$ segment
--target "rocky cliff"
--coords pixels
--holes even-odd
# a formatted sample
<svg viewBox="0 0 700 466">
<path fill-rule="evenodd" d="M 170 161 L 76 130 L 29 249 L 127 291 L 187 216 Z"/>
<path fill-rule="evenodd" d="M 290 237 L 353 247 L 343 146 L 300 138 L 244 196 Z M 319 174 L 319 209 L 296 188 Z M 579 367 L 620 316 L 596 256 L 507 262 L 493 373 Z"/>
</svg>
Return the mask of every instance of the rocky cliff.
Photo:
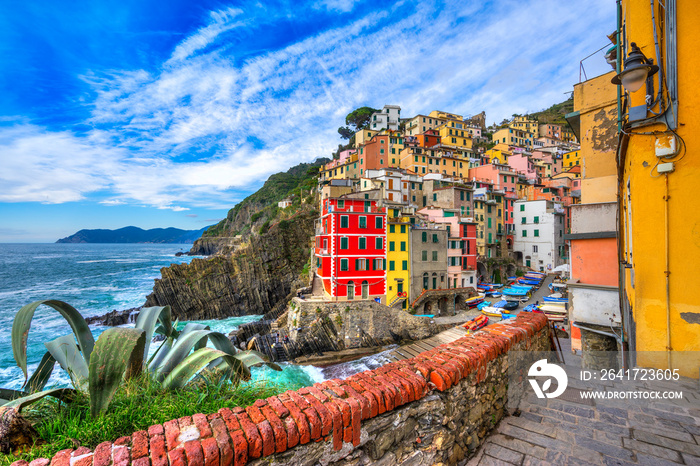
<svg viewBox="0 0 700 466">
<path fill-rule="evenodd" d="M 308 285 L 308 277 L 301 273 L 309 260 L 315 223 L 318 213 L 314 203 L 300 205 L 295 214 L 287 218 L 271 222 L 263 233 L 251 234 L 236 240 L 228 238 L 225 243 L 229 245 L 226 254 L 217 249 L 218 254 L 208 259 L 193 259 L 190 264 L 175 264 L 161 270 L 162 278 L 156 280 L 152 293 L 147 298 L 145 306 L 157 306 L 170 305 L 175 316 L 182 320 L 211 319 L 252 314 L 264 314 L 277 305 L 285 305 L 296 289 Z M 213 244 L 212 249 L 225 242 L 216 240 L 208 243 L 204 240 L 200 244 Z"/>
</svg>

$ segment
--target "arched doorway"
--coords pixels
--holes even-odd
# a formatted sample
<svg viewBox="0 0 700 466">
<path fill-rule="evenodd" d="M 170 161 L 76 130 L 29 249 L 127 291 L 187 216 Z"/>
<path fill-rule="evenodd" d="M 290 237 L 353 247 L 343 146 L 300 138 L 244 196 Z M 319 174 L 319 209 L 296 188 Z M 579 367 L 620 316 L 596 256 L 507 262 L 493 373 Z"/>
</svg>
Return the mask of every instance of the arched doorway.
<svg viewBox="0 0 700 466">
<path fill-rule="evenodd" d="M 478 262 L 477 265 L 477 277 L 479 281 L 484 281 L 489 279 L 488 276 L 487 268 L 486 267 L 482 262 Z"/>
<path fill-rule="evenodd" d="M 369 285 L 367 280 L 364 280 L 361 285 L 361 289 L 362 297 L 363 300 L 369 299 Z"/>
<path fill-rule="evenodd" d="M 347 299 L 349 300 L 353 300 L 355 296 L 355 288 L 354 283 L 353 281 L 349 281 L 347 285 Z"/>
</svg>

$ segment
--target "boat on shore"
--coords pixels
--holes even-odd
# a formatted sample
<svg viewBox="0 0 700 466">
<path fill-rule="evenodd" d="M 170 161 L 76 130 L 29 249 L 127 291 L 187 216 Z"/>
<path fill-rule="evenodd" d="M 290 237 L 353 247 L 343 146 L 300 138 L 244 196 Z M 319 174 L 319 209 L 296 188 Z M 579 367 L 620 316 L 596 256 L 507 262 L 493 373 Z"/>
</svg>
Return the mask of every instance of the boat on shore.
<svg viewBox="0 0 700 466">
<path fill-rule="evenodd" d="M 515 315 L 509 313 L 502 308 L 490 307 L 486 307 L 480 310 L 485 315 L 491 317 L 499 317 L 503 319 L 515 317 Z"/>
</svg>

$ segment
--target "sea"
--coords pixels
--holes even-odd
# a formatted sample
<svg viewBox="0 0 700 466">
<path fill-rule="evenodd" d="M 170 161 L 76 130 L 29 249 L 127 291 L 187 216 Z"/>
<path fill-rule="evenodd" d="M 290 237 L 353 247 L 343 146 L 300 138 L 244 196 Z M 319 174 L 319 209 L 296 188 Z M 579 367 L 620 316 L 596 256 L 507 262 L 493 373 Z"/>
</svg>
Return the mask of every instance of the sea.
<svg viewBox="0 0 700 466">
<path fill-rule="evenodd" d="M 14 360 L 11 345 L 11 332 L 14 316 L 21 307 L 37 300 L 56 299 L 66 302 L 78 310 L 85 317 L 99 315 L 115 310 L 123 310 L 142 306 L 153 287 L 154 279 L 160 278 L 160 269 L 176 263 L 188 263 L 192 256 L 174 256 L 178 251 L 186 252 L 190 247 L 180 244 L 62 244 L 0 244 L 0 388 L 20 389 L 24 382 L 24 376 Z M 354 361 L 321 368 L 282 363 L 282 373 L 265 367 L 253 369 L 253 381 L 279 383 L 288 386 L 306 386 L 328 379 L 346 377 L 355 373 L 378 367 L 388 361 L 383 352 Z M 29 374 L 34 371 L 45 352 L 44 342 L 72 333 L 70 327 L 58 312 L 41 305 L 36 311 L 29 334 L 27 350 Z M 209 325 L 211 329 L 227 334 L 242 324 L 257 320 L 261 316 L 244 316 L 217 320 L 197 321 Z M 71 386 L 69 377 L 57 364 L 47 387 Z M 96 340 L 107 327 L 94 325 L 90 327 Z"/>
</svg>

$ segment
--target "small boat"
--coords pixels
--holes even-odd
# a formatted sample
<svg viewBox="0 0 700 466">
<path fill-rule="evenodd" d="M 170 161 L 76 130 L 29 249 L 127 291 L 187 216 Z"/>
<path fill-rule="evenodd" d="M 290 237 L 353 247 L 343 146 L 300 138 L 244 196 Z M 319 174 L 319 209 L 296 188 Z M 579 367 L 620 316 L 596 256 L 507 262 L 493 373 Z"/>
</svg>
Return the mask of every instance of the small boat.
<svg viewBox="0 0 700 466">
<path fill-rule="evenodd" d="M 493 305 L 493 307 L 499 308 L 511 311 L 517 309 L 519 305 L 519 303 L 515 301 L 502 300 Z"/>
<path fill-rule="evenodd" d="M 524 284 L 513 284 L 508 287 L 515 289 L 519 289 L 532 290 L 534 287 L 532 285 Z"/>
<path fill-rule="evenodd" d="M 566 284 L 560 283 L 550 283 L 549 286 L 550 291 L 556 292 L 560 292 L 566 289 Z"/>
<path fill-rule="evenodd" d="M 546 303 L 569 303 L 568 298 L 559 298 L 548 296 L 547 296 L 542 299 Z"/>
<path fill-rule="evenodd" d="M 501 308 L 490 307 L 486 307 L 482 309 L 481 310 L 481 311 L 484 315 L 492 317 L 497 317 L 504 318 L 503 316 L 508 314 L 506 311 Z"/>
<path fill-rule="evenodd" d="M 489 320 L 485 315 L 480 315 L 462 324 L 462 327 L 470 331 L 475 331 L 480 329 L 487 325 Z"/>
<path fill-rule="evenodd" d="M 501 297 L 501 293 L 499 292 L 493 291 L 489 291 L 485 293 L 485 295 L 486 297 L 495 298 Z"/>
<path fill-rule="evenodd" d="M 565 307 L 557 305 L 552 303 L 548 303 L 548 304 L 541 305 L 540 304 L 539 309 L 546 313 L 558 314 L 567 315 L 567 311 Z"/>
<path fill-rule="evenodd" d="M 525 306 L 522 311 L 531 312 L 538 310 L 538 305 L 534 304 L 532 304 Z"/>
<path fill-rule="evenodd" d="M 504 295 L 512 296 L 516 296 L 520 298 L 525 297 L 529 297 L 531 294 L 531 290 L 521 289 L 513 289 L 515 290 L 511 290 L 508 292 L 503 292 Z"/>
<path fill-rule="evenodd" d="M 481 310 L 483 308 L 491 305 L 491 302 L 489 301 L 485 301 L 484 299 L 484 301 L 477 305 L 477 309 Z"/>
<path fill-rule="evenodd" d="M 480 304 L 484 301 L 484 297 L 485 296 L 482 295 L 473 297 L 467 299 L 465 303 L 467 306 L 471 308 L 475 307 Z"/>
</svg>

